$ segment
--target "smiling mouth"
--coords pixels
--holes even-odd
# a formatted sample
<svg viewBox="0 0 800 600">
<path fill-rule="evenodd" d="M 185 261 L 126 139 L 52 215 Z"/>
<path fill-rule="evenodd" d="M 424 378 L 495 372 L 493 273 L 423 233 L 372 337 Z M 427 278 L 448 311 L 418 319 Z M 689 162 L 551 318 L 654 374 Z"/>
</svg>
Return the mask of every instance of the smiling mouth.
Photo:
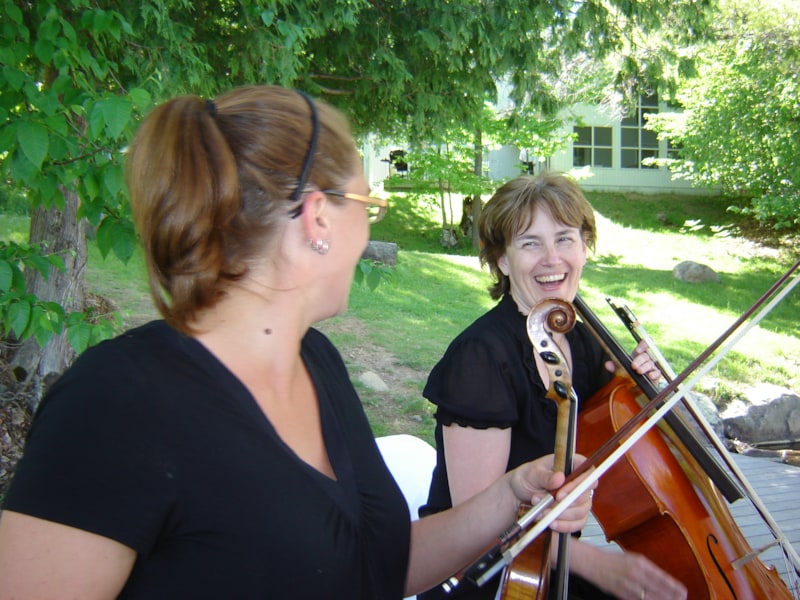
<svg viewBox="0 0 800 600">
<path fill-rule="evenodd" d="M 560 274 L 556 274 L 543 276 L 539 276 L 534 278 L 537 283 L 544 284 L 555 283 L 563 281 L 566 279 L 566 274 L 562 273 Z"/>
</svg>

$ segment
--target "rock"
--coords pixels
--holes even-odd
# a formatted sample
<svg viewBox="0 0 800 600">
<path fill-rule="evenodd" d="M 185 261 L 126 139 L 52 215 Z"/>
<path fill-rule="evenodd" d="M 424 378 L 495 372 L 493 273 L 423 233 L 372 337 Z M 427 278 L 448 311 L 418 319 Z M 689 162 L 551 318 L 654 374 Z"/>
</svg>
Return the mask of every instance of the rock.
<svg viewBox="0 0 800 600">
<path fill-rule="evenodd" d="M 800 396 L 786 388 L 768 384 L 761 384 L 745 391 L 743 400 L 732 402 L 720 415 L 725 425 L 726 436 L 750 444 L 773 444 L 800 442 Z"/>
<path fill-rule="evenodd" d="M 388 385 L 375 373 L 371 371 L 365 371 L 358 377 L 358 381 L 360 382 L 368 388 L 380 392 L 385 392 L 389 390 Z"/>
<path fill-rule="evenodd" d="M 723 421 L 720 416 L 716 406 L 709 397 L 696 391 L 692 391 L 691 395 L 696 409 L 703 417 L 711 428 L 720 439 L 724 439 L 725 431 L 725 426 Z"/>
<path fill-rule="evenodd" d="M 398 248 L 396 243 L 370 240 L 367 247 L 364 251 L 361 257 L 363 259 L 372 260 L 383 263 L 389 266 L 394 266 L 397 262 L 397 258 Z"/>
<path fill-rule="evenodd" d="M 693 283 L 699 283 L 708 281 L 719 282 L 721 277 L 712 269 L 705 265 L 691 261 L 683 261 L 674 267 L 673 271 L 673 275 L 677 280 Z"/>
</svg>

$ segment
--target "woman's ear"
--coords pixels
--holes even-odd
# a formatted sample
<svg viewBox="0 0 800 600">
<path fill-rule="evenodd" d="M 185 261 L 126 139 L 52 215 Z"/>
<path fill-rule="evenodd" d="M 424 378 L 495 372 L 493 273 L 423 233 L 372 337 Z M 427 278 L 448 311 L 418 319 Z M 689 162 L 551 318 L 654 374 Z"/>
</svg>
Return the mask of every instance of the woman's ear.
<svg viewBox="0 0 800 600">
<path fill-rule="evenodd" d="M 303 229 L 306 239 L 310 240 L 329 239 L 329 232 L 328 203 L 327 197 L 321 191 L 313 191 L 307 193 L 304 200 L 303 210 L 300 216 L 303 225 Z"/>
<path fill-rule="evenodd" d="M 506 254 L 504 254 L 498 259 L 497 263 L 498 267 L 504 275 L 508 276 L 509 274 L 508 260 Z"/>
</svg>

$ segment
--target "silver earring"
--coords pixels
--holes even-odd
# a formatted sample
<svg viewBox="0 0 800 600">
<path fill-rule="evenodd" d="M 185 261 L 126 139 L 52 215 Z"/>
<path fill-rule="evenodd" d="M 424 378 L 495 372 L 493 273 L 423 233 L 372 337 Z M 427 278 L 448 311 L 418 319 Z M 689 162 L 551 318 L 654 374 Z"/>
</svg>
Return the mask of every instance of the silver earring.
<svg viewBox="0 0 800 600">
<path fill-rule="evenodd" d="M 326 255 L 330 248 L 330 242 L 324 239 L 316 240 L 311 239 L 309 242 L 310 246 L 313 251 L 317 252 L 321 255 Z"/>
</svg>

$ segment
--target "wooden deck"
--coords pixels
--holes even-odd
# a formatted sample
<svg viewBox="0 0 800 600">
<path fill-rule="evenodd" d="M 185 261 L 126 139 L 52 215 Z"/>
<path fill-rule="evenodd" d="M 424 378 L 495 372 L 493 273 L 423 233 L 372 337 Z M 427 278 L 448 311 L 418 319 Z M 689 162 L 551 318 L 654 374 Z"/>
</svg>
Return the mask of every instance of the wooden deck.
<svg viewBox="0 0 800 600">
<path fill-rule="evenodd" d="M 751 486 L 756 492 L 769 513 L 796 552 L 800 555 L 800 467 L 784 464 L 768 458 L 759 458 L 735 454 L 733 458 Z M 752 548 L 758 549 L 773 542 L 774 537 L 749 501 L 741 498 L 728 507 Z M 774 565 L 784 580 L 794 592 L 795 598 L 800 598 L 797 577 L 791 578 L 792 567 L 784 560 L 780 548 L 773 546 L 761 553 L 761 560 L 768 565 Z M 597 522 L 592 519 L 584 530 L 582 539 L 598 545 L 609 546 Z"/>
</svg>

